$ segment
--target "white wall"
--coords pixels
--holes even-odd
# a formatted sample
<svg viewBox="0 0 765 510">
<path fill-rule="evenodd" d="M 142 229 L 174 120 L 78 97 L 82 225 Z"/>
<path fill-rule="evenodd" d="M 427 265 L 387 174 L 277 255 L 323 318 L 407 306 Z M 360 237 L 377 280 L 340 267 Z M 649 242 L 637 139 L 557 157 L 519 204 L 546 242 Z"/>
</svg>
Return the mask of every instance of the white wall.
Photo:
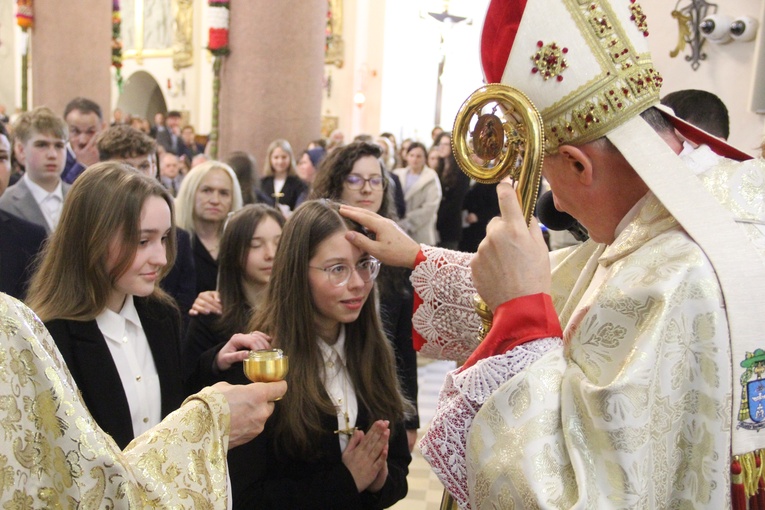
<svg viewBox="0 0 765 510">
<path fill-rule="evenodd" d="M 677 2 L 664 0 L 642 0 L 641 4 L 648 18 L 651 50 L 655 64 L 664 77 L 663 94 L 686 88 L 704 89 L 717 94 L 727 105 L 731 118 L 731 143 L 753 155 L 758 155 L 765 128 L 765 117 L 751 110 L 752 93 L 765 94 L 765 83 L 755 84 L 755 48 L 762 46 L 761 59 L 765 67 L 765 41 L 762 32 L 764 6 L 762 0 L 729 0 L 718 2 L 719 12 L 733 16 L 749 15 L 761 21 L 756 41 L 714 45 L 707 42 L 704 47 L 707 57 L 695 72 L 682 54 L 673 60 L 668 53 L 677 45 L 678 35 L 677 21 L 670 15 Z M 391 131 L 399 137 L 412 137 L 428 141 L 434 120 L 440 24 L 420 17 L 420 11 L 441 11 L 443 1 L 386 0 L 384 39 L 379 43 L 384 45 L 380 131 Z M 479 60 L 480 32 L 488 0 L 452 0 L 449 10 L 456 15 L 466 15 L 475 18 L 472 26 L 455 26 L 446 42 L 447 66 L 444 73 L 444 94 L 442 106 L 442 127 L 449 129 L 461 104 L 473 90 L 481 86 L 483 78 Z"/>
<path fill-rule="evenodd" d="M 720 13 L 735 17 L 749 15 L 761 21 L 756 41 L 746 43 L 734 42 L 724 45 L 704 44 L 703 51 L 708 55 L 695 72 L 685 60 L 683 54 L 673 59 L 669 57 L 669 51 L 676 46 L 678 39 L 677 23 L 670 15 L 676 3 L 665 0 L 643 0 L 642 5 L 648 20 L 650 35 L 650 45 L 654 62 L 664 79 L 662 94 L 686 88 L 703 89 L 717 94 L 728 107 L 731 119 L 731 131 L 729 142 L 752 155 L 759 155 L 759 146 L 763 138 L 764 117 L 751 111 L 751 99 L 754 88 L 755 50 L 763 42 L 762 25 L 763 2 L 759 0 L 727 0 L 718 3 Z M 765 93 L 765 83 L 759 83 L 756 88 L 759 94 Z M 686 48 L 685 54 L 690 54 L 690 49 Z"/>
<path fill-rule="evenodd" d="M 194 66 L 178 70 L 173 69 L 172 57 L 144 58 L 140 64 L 134 59 L 124 59 L 122 71 L 123 79 L 127 80 L 135 72 L 144 71 L 150 74 L 158 83 L 166 101 L 168 110 L 188 111 L 190 115 L 189 121 L 198 133 L 207 134 L 211 129 L 212 106 L 212 57 L 205 48 L 208 41 L 208 27 L 206 18 L 207 2 L 194 2 Z M 116 107 L 119 97 L 116 81 L 113 81 L 112 94 L 112 106 Z M 180 83 L 184 83 L 184 91 L 180 87 Z"/>
<path fill-rule="evenodd" d="M 385 33 L 384 40 L 385 52 L 383 66 L 382 101 L 380 131 L 391 131 L 400 140 L 404 138 L 413 138 L 430 143 L 430 133 L 435 124 L 436 97 L 441 31 L 445 33 L 444 51 L 446 55 L 446 62 L 442 79 L 443 91 L 441 115 L 441 127 L 450 131 L 457 112 L 463 101 L 483 83 L 479 54 L 480 30 L 489 0 L 452 0 L 448 11 L 456 16 L 463 16 L 470 19 L 453 26 L 449 29 L 429 16 L 426 12 L 442 12 L 443 1 L 387 0 Z"/>
</svg>

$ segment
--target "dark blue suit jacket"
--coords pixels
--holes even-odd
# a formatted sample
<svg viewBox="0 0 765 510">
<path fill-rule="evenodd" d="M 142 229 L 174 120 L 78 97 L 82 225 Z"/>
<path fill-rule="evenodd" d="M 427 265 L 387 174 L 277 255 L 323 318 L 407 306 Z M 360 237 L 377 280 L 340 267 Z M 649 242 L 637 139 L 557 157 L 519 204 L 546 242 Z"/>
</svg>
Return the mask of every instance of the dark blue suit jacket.
<svg viewBox="0 0 765 510">
<path fill-rule="evenodd" d="M 32 274 L 32 268 L 34 259 L 46 237 L 45 228 L 17 217 L 7 212 L 0 210 L 0 292 L 4 292 L 20 300 L 25 298 L 27 287 L 27 283 Z"/>
</svg>

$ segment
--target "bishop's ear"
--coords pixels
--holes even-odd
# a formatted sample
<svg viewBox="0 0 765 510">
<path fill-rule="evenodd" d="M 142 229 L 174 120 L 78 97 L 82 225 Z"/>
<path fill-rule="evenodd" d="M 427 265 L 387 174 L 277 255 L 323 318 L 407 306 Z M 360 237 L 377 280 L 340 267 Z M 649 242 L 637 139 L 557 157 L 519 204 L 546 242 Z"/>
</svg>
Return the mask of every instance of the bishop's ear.
<svg viewBox="0 0 765 510">
<path fill-rule="evenodd" d="M 593 162 L 589 155 L 584 151 L 578 147 L 570 145 L 562 145 L 558 150 L 560 155 L 562 155 L 569 169 L 577 174 L 577 177 L 583 185 L 591 185 L 593 177 Z"/>
</svg>

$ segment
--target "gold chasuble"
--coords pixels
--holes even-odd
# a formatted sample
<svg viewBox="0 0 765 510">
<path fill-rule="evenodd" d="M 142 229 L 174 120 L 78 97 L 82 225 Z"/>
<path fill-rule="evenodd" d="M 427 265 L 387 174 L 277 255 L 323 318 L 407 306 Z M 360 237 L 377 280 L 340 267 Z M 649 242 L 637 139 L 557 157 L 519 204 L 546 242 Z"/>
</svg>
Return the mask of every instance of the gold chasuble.
<svg viewBox="0 0 765 510">
<path fill-rule="evenodd" d="M 0 293 L 0 421 L 3 436 L 0 448 L 0 499 L 5 509 L 60 508 L 99 509 L 112 508 L 226 509 L 227 504 L 227 471 L 226 458 L 229 422 L 229 409 L 225 397 L 209 388 L 188 398 L 184 405 L 151 430 L 133 440 L 124 451 L 120 451 L 112 439 L 99 428 L 80 398 L 79 392 L 52 338 L 36 315 L 20 302 Z"/>
</svg>

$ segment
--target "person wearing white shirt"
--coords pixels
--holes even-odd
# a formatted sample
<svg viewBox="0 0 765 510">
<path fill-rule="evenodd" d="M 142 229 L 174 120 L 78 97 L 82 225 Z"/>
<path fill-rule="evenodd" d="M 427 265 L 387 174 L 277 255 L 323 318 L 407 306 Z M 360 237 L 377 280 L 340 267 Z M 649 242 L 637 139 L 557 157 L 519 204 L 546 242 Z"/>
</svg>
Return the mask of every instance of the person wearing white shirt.
<svg viewBox="0 0 765 510">
<path fill-rule="evenodd" d="M 62 182 L 61 176 L 66 160 L 66 149 L 67 127 L 63 119 L 45 107 L 39 107 L 30 112 L 23 113 L 14 123 L 14 151 L 18 160 L 25 168 L 24 178 L 9 188 L 0 198 L 0 208 L 14 215 L 41 226 L 49 233 L 56 228 L 69 186 Z"/>
<path fill-rule="evenodd" d="M 122 163 L 108 162 L 90 166 L 76 181 L 62 211 L 60 223 L 44 248 L 41 265 L 33 277 L 27 302 L 36 312 L 49 330 L 81 391 L 85 403 L 98 423 L 123 448 L 136 436 L 152 427 L 181 404 L 186 395 L 181 372 L 180 317 L 174 302 L 159 288 L 159 282 L 169 270 L 175 258 L 175 227 L 172 221 L 172 199 L 159 182 L 135 171 Z"/>
<path fill-rule="evenodd" d="M 375 509 L 389 507 L 406 495 L 408 466 L 411 459 L 403 420 L 412 407 L 405 403 L 399 388 L 392 349 L 383 332 L 372 292 L 380 262 L 352 246 L 344 237 L 354 229 L 339 216 L 337 204 L 323 199 L 302 203 L 285 224 L 275 257 L 266 299 L 253 318 L 252 328 L 267 336 L 273 348 L 281 349 L 289 356 L 288 391 L 276 407 L 275 415 L 256 440 L 228 453 L 235 508 L 288 509 L 315 508 L 338 509 Z M 216 361 L 236 355 L 233 340 L 218 348 Z M 244 378 L 239 364 L 222 374 L 233 383 Z"/>
</svg>

